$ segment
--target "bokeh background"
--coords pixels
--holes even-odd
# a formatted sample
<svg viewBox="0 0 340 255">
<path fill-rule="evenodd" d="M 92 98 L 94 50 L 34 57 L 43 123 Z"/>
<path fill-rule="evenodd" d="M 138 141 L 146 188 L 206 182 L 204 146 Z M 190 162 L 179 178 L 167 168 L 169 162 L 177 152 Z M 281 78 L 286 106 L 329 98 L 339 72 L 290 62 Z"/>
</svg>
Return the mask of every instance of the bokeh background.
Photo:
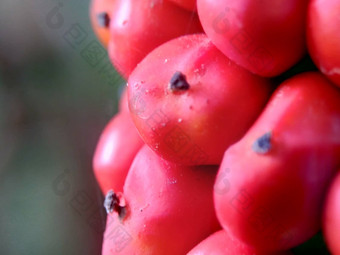
<svg viewBox="0 0 340 255">
<path fill-rule="evenodd" d="M 105 125 L 117 110 L 117 99 L 121 89 L 125 84 L 123 79 L 116 73 L 111 65 L 106 52 L 93 33 L 88 16 L 89 8 L 89 0 L 58 1 L 48 0 L 0 0 L 0 251 L 0 255 L 43 254 L 100 254 L 103 230 L 106 216 L 102 206 L 103 197 L 94 179 L 92 171 L 92 156 L 99 136 Z"/>
</svg>

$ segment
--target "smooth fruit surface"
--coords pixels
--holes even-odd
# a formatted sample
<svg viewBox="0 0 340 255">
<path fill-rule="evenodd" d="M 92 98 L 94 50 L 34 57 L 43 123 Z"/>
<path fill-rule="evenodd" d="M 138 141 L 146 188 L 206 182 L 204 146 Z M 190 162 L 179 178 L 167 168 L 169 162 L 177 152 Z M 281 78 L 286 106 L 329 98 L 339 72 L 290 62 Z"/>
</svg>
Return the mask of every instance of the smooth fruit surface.
<svg viewBox="0 0 340 255">
<path fill-rule="evenodd" d="M 236 255 L 240 254 L 245 255 L 289 255 L 293 253 L 287 251 L 273 252 L 267 252 L 257 251 L 253 248 L 242 242 L 236 238 L 232 237 L 226 230 L 221 230 L 214 233 L 201 242 L 190 251 L 187 255 Z"/>
<path fill-rule="evenodd" d="M 151 51 L 158 46 L 167 41 L 182 35 L 187 34 L 203 32 L 197 15 L 182 8 L 168 1 L 158 0 L 115 0 L 112 9 L 112 18 L 110 24 L 110 33 L 111 39 L 108 50 L 111 61 L 119 72 L 126 78 L 127 78 L 132 71 L 141 60 Z"/>
<path fill-rule="evenodd" d="M 309 52 L 313 60 L 321 71 L 323 73 L 336 84 L 340 87 L 340 36 L 339 32 L 340 22 L 340 2 L 336 0 L 311 0 L 309 4 L 307 26 L 307 39 Z"/>
<path fill-rule="evenodd" d="M 93 163 L 93 167 L 95 176 L 103 193 L 106 194 L 111 188 L 115 191 L 122 191 L 125 179 L 132 162 L 135 156 L 144 143 L 141 139 L 134 125 L 128 112 L 117 114 L 108 124 L 101 135 L 94 154 Z"/>
<path fill-rule="evenodd" d="M 340 147 L 340 104 L 340 93 L 321 73 L 304 73 L 287 80 L 277 89 L 261 115 L 254 125 L 240 141 L 229 148 L 225 153 L 215 185 L 214 195 L 216 212 L 222 226 L 243 241 L 259 249 L 270 250 L 282 250 L 289 249 L 305 241 L 314 235 L 320 227 L 322 207 L 326 191 L 339 163 Z"/>
<path fill-rule="evenodd" d="M 227 56 L 241 66 L 252 72 L 262 76 L 270 77 L 278 75 L 293 66 L 305 53 L 305 33 L 306 13 L 308 0 L 279 0 L 274 1 L 270 0 L 259 1 L 247 0 L 215 1 L 216 0 L 197 0 L 198 13 L 205 32 L 216 46 Z"/>
<path fill-rule="evenodd" d="M 333 255 L 340 255 L 340 242 L 339 244 L 340 236 L 340 171 L 336 176 L 332 183 L 328 192 L 326 201 L 323 214 L 323 231 L 325 238 L 327 244 L 329 248 Z"/>
<path fill-rule="evenodd" d="M 196 11 L 196 0 L 168 0 L 170 1 L 174 3 L 175 3 L 183 8 L 184 8 L 190 11 Z"/>
</svg>

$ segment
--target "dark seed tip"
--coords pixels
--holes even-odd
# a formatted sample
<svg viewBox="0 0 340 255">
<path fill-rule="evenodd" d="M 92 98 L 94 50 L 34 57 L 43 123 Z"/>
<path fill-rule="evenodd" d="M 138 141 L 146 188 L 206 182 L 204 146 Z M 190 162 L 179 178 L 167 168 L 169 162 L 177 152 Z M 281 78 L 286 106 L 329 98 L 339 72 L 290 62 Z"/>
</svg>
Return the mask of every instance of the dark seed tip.
<svg viewBox="0 0 340 255">
<path fill-rule="evenodd" d="M 177 71 L 172 77 L 170 81 L 169 87 L 172 92 L 181 91 L 185 91 L 189 89 L 190 87 L 190 86 L 187 81 L 185 75 L 178 71 Z"/>
<path fill-rule="evenodd" d="M 102 12 L 97 15 L 97 21 L 100 27 L 106 28 L 109 27 L 110 22 L 110 18 L 108 14 L 106 12 Z"/>
<path fill-rule="evenodd" d="M 114 211 L 115 207 L 115 205 L 119 203 L 119 200 L 117 196 L 114 192 L 113 190 L 109 190 L 105 197 L 104 203 L 104 207 L 106 210 L 107 214 L 112 213 Z"/>
<path fill-rule="evenodd" d="M 104 206 L 106 210 L 107 214 L 114 213 L 112 212 L 117 212 L 118 214 L 119 219 L 122 220 L 124 219 L 127 213 L 125 202 L 121 194 L 122 193 L 116 193 L 112 190 L 110 190 L 105 197 Z"/>
<path fill-rule="evenodd" d="M 264 154 L 268 153 L 271 149 L 272 145 L 271 144 L 271 132 L 267 132 L 269 133 L 266 133 L 260 137 L 253 143 L 252 148 L 253 151 L 259 154 Z"/>
<path fill-rule="evenodd" d="M 126 207 L 119 207 L 118 214 L 120 221 L 121 221 L 125 218 L 127 214 L 127 210 Z"/>
</svg>

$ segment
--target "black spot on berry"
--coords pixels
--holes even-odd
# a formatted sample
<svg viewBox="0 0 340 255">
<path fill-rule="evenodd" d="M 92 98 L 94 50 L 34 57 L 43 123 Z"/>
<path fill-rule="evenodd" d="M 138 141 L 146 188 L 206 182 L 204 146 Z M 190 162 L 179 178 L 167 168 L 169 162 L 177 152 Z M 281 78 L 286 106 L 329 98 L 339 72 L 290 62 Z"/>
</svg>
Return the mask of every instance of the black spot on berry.
<svg viewBox="0 0 340 255">
<path fill-rule="evenodd" d="M 183 91 L 189 90 L 190 86 L 187 81 L 185 75 L 178 71 L 172 76 L 172 77 L 169 84 L 169 87 L 172 92 Z"/>
<path fill-rule="evenodd" d="M 121 203 L 122 202 L 119 195 L 117 194 L 112 190 L 109 190 L 107 194 L 104 201 L 104 206 L 106 210 L 107 214 L 114 213 L 112 212 L 117 212 L 119 217 L 121 220 L 125 218 L 127 212 L 126 210 L 126 206 Z"/>
<path fill-rule="evenodd" d="M 101 13 L 100 12 L 97 16 L 97 21 L 100 27 L 106 28 L 109 27 L 110 22 L 110 18 L 108 14 L 105 12 Z"/>
<path fill-rule="evenodd" d="M 113 212 L 116 206 L 119 202 L 119 198 L 117 196 L 113 191 L 114 190 L 110 190 L 105 197 L 104 204 L 105 209 L 108 214 Z"/>
<path fill-rule="evenodd" d="M 269 133 L 266 133 L 260 137 L 253 143 L 252 148 L 253 151 L 259 154 L 264 154 L 268 153 L 271 149 L 272 146 L 271 141 L 271 136 L 272 138 L 271 132 L 267 132 Z"/>
</svg>

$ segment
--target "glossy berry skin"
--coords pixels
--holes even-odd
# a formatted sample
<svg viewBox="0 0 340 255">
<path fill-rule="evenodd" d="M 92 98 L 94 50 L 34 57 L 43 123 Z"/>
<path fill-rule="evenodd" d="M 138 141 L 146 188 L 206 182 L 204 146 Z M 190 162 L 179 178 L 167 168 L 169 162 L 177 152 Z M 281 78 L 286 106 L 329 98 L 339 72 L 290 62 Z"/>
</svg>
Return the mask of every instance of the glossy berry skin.
<svg viewBox="0 0 340 255">
<path fill-rule="evenodd" d="M 92 0 L 90 6 L 90 19 L 93 30 L 101 43 L 102 43 L 105 48 L 107 48 L 109 41 L 110 37 L 109 22 L 110 24 L 112 6 L 115 0 Z"/>
<path fill-rule="evenodd" d="M 234 255 L 238 254 L 247 255 L 291 255 L 292 253 L 288 251 L 268 252 L 258 251 L 237 239 L 237 238 L 231 236 L 227 231 L 223 230 L 219 230 L 208 237 L 193 248 L 187 255 Z"/>
<path fill-rule="evenodd" d="M 111 61 L 119 72 L 126 78 L 127 78 L 132 71 L 141 60 L 151 51 L 158 46 L 167 41 L 182 35 L 187 34 L 202 32 L 202 28 L 197 15 L 185 10 L 169 1 L 157 0 L 115 0 L 113 6 L 110 27 L 111 39 L 108 50 Z"/>
<path fill-rule="evenodd" d="M 141 139 L 134 125 L 128 112 L 120 113 L 113 118 L 107 125 L 101 135 L 94 154 L 93 163 L 93 167 L 95 176 L 103 193 L 106 194 L 111 188 L 115 191 L 122 191 L 126 176 L 133 160 L 135 156 L 144 143 Z"/>
<path fill-rule="evenodd" d="M 271 91 L 271 85 L 268 80 L 254 75 L 235 64 L 221 53 L 203 33 L 194 35 L 187 35 L 173 40 L 159 47 L 149 54 L 138 66 L 130 76 L 128 82 L 129 105 L 133 120 L 142 138 L 153 150 L 166 159 L 183 165 L 197 165 L 220 164 L 226 148 L 241 138 L 260 113 L 268 99 Z"/>
<path fill-rule="evenodd" d="M 215 45 L 228 57 L 241 66 L 252 72 L 262 76 L 269 77 L 277 76 L 290 68 L 302 58 L 306 51 L 305 40 L 305 29 L 307 5 L 309 0 L 302 0 L 298 1 L 294 0 L 277 1 L 267 0 L 260 1 L 248 0 L 232 0 L 226 1 L 204 0 L 197 0 L 197 8 L 200 19 L 205 32 Z"/>
<path fill-rule="evenodd" d="M 324 208 L 322 221 L 323 225 L 323 232 L 327 245 L 329 249 L 333 255 L 340 255 L 340 242 L 339 244 L 340 236 L 340 172 L 339 170 L 331 185 L 328 191 Z"/>
<path fill-rule="evenodd" d="M 129 113 L 128 98 L 128 92 L 127 87 L 125 87 L 122 92 L 120 96 L 119 105 L 119 111 L 121 112 L 125 112 Z"/>
<path fill-rule="evenodd" d="M 313 60 L 321 71 L 323 73 L 336 84 L 340 87 L 340 36 L 339 32 L 340 22 L 340 2 L 336 0 L 311 0 L 308 8 L 307 31 L 307 40 L 309 52 Z"/>
<path fill-rule="evenodd" d="M 145 145 L 137 155 L 129 171 L 124 187 L 123 198 L 125 202 L 127 215 L 119 220 L 116 211 L 108 215 L 107 226 L 104 235 L 102 255 L 123 254 L 136 254 L 161 255 L 185 254 L 196 244 L 212 233 L 221 228 L 215 215 L 212 196 L 214 180 L 218 166 L 206 166 L 188 167 L 176 165 L 160 158 Z M 121 236 L 125 237 L 124 245 L 120 242 Z M 112 234 L 119 231 L 122 235 Z"/>
<path fill-rule="evenodd" d="M 176 4 L 181 7 L 190 11 L 195 12 L 196 10 L 196 0 L 167 0 L 170 1 Z"/>
<path fill-rule="evenodd" d="M 276 91 L 257 121 L 239 142 L 230 147 L 225 153 L 215 185 L 214 197 L 216 212 L 222 226 L 241 240 L 259 249 L 268 250 L 280 250 L 289 249 L 305 241 L 314 235 L 320 227 L 321 211 L 326 191 L 339 163 L 340 147 L 340 93 L 322 74 L 310 72 L 298 75 L 285 81 Z"/>
</svg>

